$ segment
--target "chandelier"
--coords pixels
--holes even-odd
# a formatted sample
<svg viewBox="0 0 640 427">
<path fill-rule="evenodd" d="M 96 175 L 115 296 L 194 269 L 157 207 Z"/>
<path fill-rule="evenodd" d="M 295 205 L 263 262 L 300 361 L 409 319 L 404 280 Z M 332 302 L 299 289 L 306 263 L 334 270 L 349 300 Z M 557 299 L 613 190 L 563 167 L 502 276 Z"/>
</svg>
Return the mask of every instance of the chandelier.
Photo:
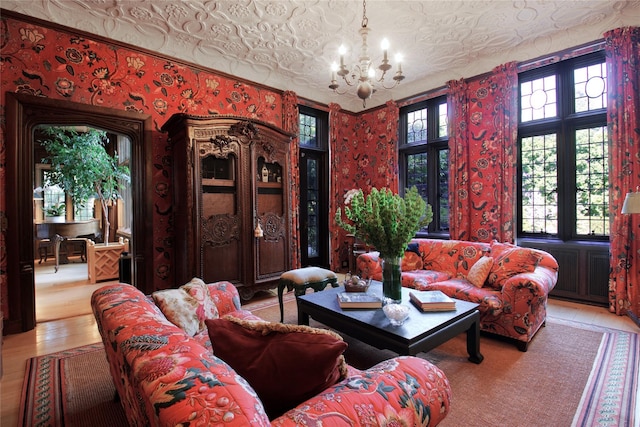
<svg viewBox="0 0 640 427">
<path fill-rule="evenodd" d="M 386 38 L 382 40 L 381 45 L 383 52 L 383 58 L 381 64 L 376 68 L 382 72 L 378 73 L 374 67 L 368 52 L 367 38 L 370 30 L 367 25 L 368 21 L 366 14 L 366 0 L 363 0 L 363 15 L 361 27 L 359 31 L 362 39 L 361 50 L 358 63 L 353 66 L 350 71 L 344 63 L 345 46 L 341 45 L 339 49 L 340 61 L 339 66 L 335 61 L 332 65 L 331 82 L 328 88 L 341 95 L 348 91 L 338 91 L 339 85 L 337 80 L 337 76 L 341 77 L 348 86 L 356 86 L 356 93 L 359 98 L 363 100 L 363 107 L 366 107 L 366 100 L 370 98 L 376 90 L 374 85 L 377 81 L 383 89 L 391 89 L 399 84 L 405 77 L 402 73 L 401 58 L 400 54 L 396 55 L 397 69 L 395 74 L 392 78 L 393 82 L 390 86 L 385 85 L 384 79 L 386 74 L 392 67 L 388 59 L 388 51 L 389 43 Z"/>
</svg>

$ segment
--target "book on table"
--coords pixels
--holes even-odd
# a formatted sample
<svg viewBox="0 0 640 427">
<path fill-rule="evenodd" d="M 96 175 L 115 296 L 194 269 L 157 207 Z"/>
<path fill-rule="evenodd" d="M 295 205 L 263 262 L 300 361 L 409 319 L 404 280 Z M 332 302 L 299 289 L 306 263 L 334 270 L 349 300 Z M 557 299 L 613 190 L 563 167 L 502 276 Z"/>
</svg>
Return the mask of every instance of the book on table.
<svg viewBox="0 0 640 427">
<path fill-rule="evenodd" d="M 373 294 L 362 292 L 342 292 L 337 294 L 338 301 L 341 308 L 356 309 L 373 309 L 382 307 L 382 301 L 380 297 Z"/>
<path fill-rule="evenodd" d="M 410 291 L 410 301 L 420 309 L 423 311 L 451 311 L 456 309 L 455 304 L 455 300 L 438 290 L 434 290 L 430 291 Z"/>
</svg>

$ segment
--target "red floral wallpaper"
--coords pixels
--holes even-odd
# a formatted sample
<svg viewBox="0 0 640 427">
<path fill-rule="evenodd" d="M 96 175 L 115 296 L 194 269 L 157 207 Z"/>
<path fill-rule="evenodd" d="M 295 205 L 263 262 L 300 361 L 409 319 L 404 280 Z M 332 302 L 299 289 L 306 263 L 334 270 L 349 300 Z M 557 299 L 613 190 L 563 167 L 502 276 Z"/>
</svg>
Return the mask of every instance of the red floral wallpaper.
<svg viewBox="0 0 640 427">
<path fill-rule="evenodd" d="M 291 201 L 290 210 L 291 225 L 290 258 L 290 264 L 292 269 L 296 269 L 301 267 L 301 258 L 299 240 L 299 216 L 300 194 L 299 151 L 299 138 L 296 136 L 291 142 L 290 158 L 292 159 L 291 164 L 290 196 Z M 299 135 L 299 117 L 298 98 L 294 91 L 285 91 L 283 98 L 283 129 L 295 135 Z"/>
<path fill-rule="evenodd" d="M 252 85 L 202 69 L 166 58 L 95 40 L 72 33 L 61 31 L 5 17 L 0 21 L 0 84 L 2 88 L 0 95 L 0 117 L 2 124 L 0 147 L 0 214 L 4 231 L 7 225 L 4 212 L 8 202 L 6 193 L 4 123 L 5 90 L 117 109 L 138 111 L 152 116 L 155 128 L 153 132 L 153 160 L 155 164 L 153 180 L 156 190 L 154 195 L 153 234 L 155 281 L 155 289 L 173 287 L 171 236 L 169 220 L 171 201 L 171 152 L 165 135 L 158 130 L 173 113 L 208 114 L 230 114 L 262 120 L 283 127 L 283 102 L 281 93 Z M 4 316 L 9 312 L 6 306 L 8 288 L 6 274 L 0 274 Z M 0 269 L 6 271 L 5 231 L 0 234 Z"/>
<path fill-rule="evenodd" d="M 330 104 L 330 120 L 331 174 L 331 185 L 334 198 L 330 207 L 331 255 L 331 268 L 335 271 L 345 270 L 342 265 L 348 265 L 350 238 L 346 236 L 346 232 L 337 226 L 333 218 L 338 207 L 342 206 L 344 194 L 350 189 L 361 188 L 366 194 L 373 188 L 388 188 L 398 191 L 398 154 L 397 143 L 399 110 L 395 102 L 391 101 L 383 107 L 365 112 L 357 116 L 342 112 L 337 104 Z"/>
</svg>

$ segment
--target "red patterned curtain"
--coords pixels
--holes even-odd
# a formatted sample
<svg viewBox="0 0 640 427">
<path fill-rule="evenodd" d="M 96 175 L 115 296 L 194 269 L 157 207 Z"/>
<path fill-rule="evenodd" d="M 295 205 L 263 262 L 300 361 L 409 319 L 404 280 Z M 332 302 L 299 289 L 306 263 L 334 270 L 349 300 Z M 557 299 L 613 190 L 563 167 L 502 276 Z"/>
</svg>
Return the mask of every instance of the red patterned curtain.
<svg viewBox="0 0 640 427">
<path fill-rule="evenodd" d="M 496 67 L 490 75 L 471 81 L 460 80 L 448 82 L 451 118 L 449 146 L 450 150 L 450 234 L 452 239 L 487 242 L 495 239 L 502 242 L 515 242 L 515 224 L 517 169 L 517 70 L 515 62 Z"/>
<path fill-rule="evenodd" d="M 353 138 L 352 131 L 352 120 L 349 115 L 341 111 L 340 105 L 336 103 L 329 103 L 329 136 L 330 158 L 330 176 L 329 226 L 331 239 L 330 244 L 331 248 L 330 257 L 330 268 L 334 271 L 341 271 L 342 261 L 348 259 L 347 247 L 341 243 L 345 241 L 345 234 L 343 230 L 337 226 L 333 218 L 337 208 L 342 202 L 342 198 L 344 194 L 342 176 L 349 173 L 349 153 L 351 144 L 348 142 Z"/>
<path fill-rule="evenodd" d="M 459 80 L 447 82 L 450 93 L 448 100 L 448 109 L 451 119 L 449 141 L 449 177 L 450 235 L 452 239 L 457 240 L 470 239 L 468 231 L 470 223 L 468 206 L 469 184 L 468 166 L 470 159 L 470 151 L 466 149 L 469 138 L 468 133 L 469 129 L 467 120 L 469 103 L 467 97 L 467 85 L 463 78 Z"/>
<path fill-rule="evenodd" d="M 300 196 L 299 185 L 300 181 L 299 172 L 299 119 L 298 98 L 296 93 L 292 91 L 285 91 L 283 94 L 283 129 L 295 135 L 291 142 L 290 151 L 290 162 L 289 166 L 291 173 L 291 179 L 289 185 L 289 192 L 291 201 L 290 210 L 291 223 L 290 259 L 292 269 L 300 268 L 301 264 L 301 258 L 299 240 L 299 212 Z"/>
<path fill-rule="evenodd" d="M 640 27 L 627 27 L 612 30 L 605 33 L 605 48 L 608 73 L 608 126 L 610 137 L 609 159 L 610 163 L 610 199 L 611 221 L 610 244 L 611 268 L 609 282 L 609 310 L 620 315 L 630 311 L 637 317 L 640 313 L 640 214 L 624 215 L 620 213 L 626 193 L 636 191 L 640 184 L 640 77 L 639 73 L 640 61 Z"/>
</svg>

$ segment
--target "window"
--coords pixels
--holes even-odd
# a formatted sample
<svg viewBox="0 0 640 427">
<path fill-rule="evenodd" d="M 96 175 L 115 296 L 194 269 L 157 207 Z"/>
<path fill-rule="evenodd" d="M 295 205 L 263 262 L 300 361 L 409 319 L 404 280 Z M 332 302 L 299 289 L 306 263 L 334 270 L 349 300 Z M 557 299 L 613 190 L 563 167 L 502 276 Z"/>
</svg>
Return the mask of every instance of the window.
<svg viewBox="0 0 640 427">
<path fill-rule="evenodd" d="M 309 112 L 309 114 L 304 114 L 302 111 L 299 115 L 299 143 L 301 146 L 319 148 L 318 129 L 318 117 L 311 115 L 314 112 Z"/>
<path fill-rule="evenodd" d="M 91 220 L 95 218 L 95 198 L 89 198 L 84 204 L 74 205 L 74 221 L 84 221 Z"/>
<path fill-rule="evenodd" d="M 301 266 L 315 265 L 328 267 L 328 250 L 329 244 L 328 219 L 329 215 L 328 208 L 328 113 L 304 106 L 299 106 L 299 135 L 300 155 L 299 162 L 300 184 L 300 236 L 302 252 Z"/>
<path fill-rule="evenodd" d="M 133 205 L 132 201 L 133 196 L 131 186 L 129 182 L 120 182 L 121 187 L 118 190 L 120 197 L 117 204 L 118 226 L 118 233 L 121 235 L 130 236 L 132 232 L 133 222 Z M 129 138 L 123 135 L 117 135 L 117 146 L 118 164 L 121 166 L 127 166 L 131 171 L 131 142 Z"/>
<path fill-rule="evenodd" d="M 448 235 L 449 225 L 449 203 L 448 199 L 449 163 L 448 134 L 448 117 L 446 97 L 439 97 L 421 103 L 405 107 L 400 110 L 400 131 L 399 152 L 400 186 L 401 194 L 406 189 L 415 186 L 426 202 L 432 206 L 434 217 L 430 225 L 419 232 L 418 235 L 426 233 Z"/>
<path fill-rule="evenodd" d="M 43 207 L 45 212 L 47 212 L 46 216 L 64 216 L 66 211 L 66 196 L 64 190 L 52 180 L 52 175 L 50 170 L 43 170 L 43 182 L 44 186 L 42 187 Z"/>
<path fill-rule="evenodd" d="M 609 232 L 608 199 L 608 133 L 606 120 L 607 84 L 606 66 L 603 52 L 584 56 L 521 74 L 519 79 L 520 103 L 520 115 L 519 132 L 520 154 L 519 235 L 558 238 L 562 240 L 581 239 L 605 239 Z"/>
</svg>

